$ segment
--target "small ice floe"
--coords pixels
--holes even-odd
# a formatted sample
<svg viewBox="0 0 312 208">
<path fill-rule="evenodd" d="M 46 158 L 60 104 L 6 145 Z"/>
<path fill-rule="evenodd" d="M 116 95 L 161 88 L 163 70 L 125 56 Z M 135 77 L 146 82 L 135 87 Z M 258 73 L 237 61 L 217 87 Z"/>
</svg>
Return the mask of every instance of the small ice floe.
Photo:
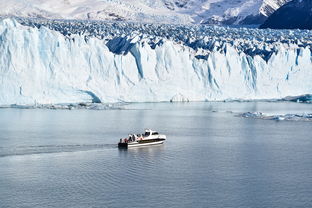
<svg viewBox="0 0 312 208">
<path fill-rule="evenodd" d="M 312 113 L 294 114 L 275 115 L 267 115 L 261 112 L 247 112 L 245 113 L 239 114 L 238 116 L 246 118 L 251 118 L 269 120 L 284 121 L 312 121 Z"/>
<path fill-rule="evenodd" d="M 120 110 L 124 109 L 124 105 L 126 104 L 120 103 L 109 104 L 99 103 L 73 103 L 69 104 L 46 104 L 26 105 L 17 105 L 15 104 L 7 106 L 3 106 L 3 107 L 8 108 L 30 109 L 43 109 L 62 110 L 77 110 L 81 109 L 94 110 L 109 110 L 113 109 Z"/>
<path fill-rule="evenodd" d="M 304 94 L 306 95 L 294 96 L 290 96 L 286 97 L 282 100 L 287 101 L 302 103 L 312 103 L 312 94 Z"/>
<path fill-rule="evenodd" d="M 240 114 L 241 117 L 248 118 L 260 118 L 264 115 L 260 112 L 248 112 Z"/>
</svg>

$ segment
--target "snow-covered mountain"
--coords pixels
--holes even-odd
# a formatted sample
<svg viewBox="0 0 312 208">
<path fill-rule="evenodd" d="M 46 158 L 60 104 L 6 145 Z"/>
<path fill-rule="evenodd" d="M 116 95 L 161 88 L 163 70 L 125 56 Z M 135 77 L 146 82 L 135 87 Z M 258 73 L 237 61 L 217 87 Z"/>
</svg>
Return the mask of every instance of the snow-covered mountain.
<svg viewBox="0 0 312 208">
<path fill-rule="evenodd" d="M 133 101 L 137 102 L 156 101 L 194 101 L 240 99 L 272 99 L 305 94 L 312 94 L 312 57 L 311 53 L 312 37 L 312 31 L 284 30 L 280 31 L 198 25 L 180 25 L 144 24 L 117 22 L 64 21 L 28 20 L 19 19 L 23 25 L 12 19 L 0 20 L 0 105 L 25 104 L 72 103 L 85 102 L 106 102 Z"/>
<path fill-rule="evenodd" d="M 312 0 L 295 0 L 286 4 L 280 8 L 269 17 L 261 27 L 262 28 L 266 28 L 287 29 L 312 29 Z"/>
<path fill-rule="evenodd" d="M 0 15 L 9 16 L 36 17 L 66 19 L 82 19 L 105 20 L 122 20 L 165 23 L 196 23 L 251 24 L 260 24 L 271 14 L 277 9 L 290 0 L 52 0 L 0 0 Z"/>
</svg>

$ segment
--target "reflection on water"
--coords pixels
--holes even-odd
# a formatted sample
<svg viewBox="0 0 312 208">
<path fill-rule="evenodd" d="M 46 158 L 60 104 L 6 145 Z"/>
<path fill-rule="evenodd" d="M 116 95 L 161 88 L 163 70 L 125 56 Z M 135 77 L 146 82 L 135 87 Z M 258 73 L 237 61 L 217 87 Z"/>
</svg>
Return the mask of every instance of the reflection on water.
<svg viewBox="0 0 312 208">
<path fill-rule="evenodd" d="M 146 156 L 150 155 L 152 156 L 158 153 L 163 151 L 165 147 L 164 146 L 163 144 L 159 144 L 157 145 L 136 147 L 132 147 L 128 149 L 124 149 L 124 148 L 119 149 L 119 152 L 122 154 L 132 154 L 130 155 L 139 154 L 146 154 Z"/>
<path fill-rule="evenodd" d="M 258 111 L 278 114 L 282 112 L 291 113 L 311 112 L 311 105 L 292 103 L 183 103 L 135 104 L 127 106 L 127 110 L 86 111 L 0 109 L 0 207 L 213 207 L 312 207 L 312 143 L 310 135 L 312 123 L 306 122 L 282 122 L 236 118 L 232 112 Z M 151 128 L 167 135 L 167 139 L 164 145 L 126 149 L 117 149 L 117 141 L 131 133 L 141 133 L 146 128 Z"/>
</svg>

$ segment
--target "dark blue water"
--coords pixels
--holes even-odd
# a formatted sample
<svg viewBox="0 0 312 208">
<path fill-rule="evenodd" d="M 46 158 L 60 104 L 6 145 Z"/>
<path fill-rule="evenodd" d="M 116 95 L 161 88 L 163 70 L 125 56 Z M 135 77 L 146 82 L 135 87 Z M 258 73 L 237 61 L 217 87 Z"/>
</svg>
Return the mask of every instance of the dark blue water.
<svg viewBox="0 0 312 208">
<path fill-rule="evenodd" d="M 166 103 L 152 104 L 137 104 L 126 106 L 127 110 L 106 110 L 102 111 L 82 110 L 46 110 L 0 109 L 0 207 L 178 207 L 312 207 L 312 122 L 280 121 L 241 118 L 236 116 L 236 112 L 257 111 L 275 113 L 293 113 L 312 112 L 312 105 L 293 103 L 254 103 L 199 103 L 177 104 Z M 121 137 L 133 132 L 141 132 L 148 127 L 167 135 L 166 143 L 160 146 L 122 150 L 116 149 L 116 144 Z"/>
</svg>

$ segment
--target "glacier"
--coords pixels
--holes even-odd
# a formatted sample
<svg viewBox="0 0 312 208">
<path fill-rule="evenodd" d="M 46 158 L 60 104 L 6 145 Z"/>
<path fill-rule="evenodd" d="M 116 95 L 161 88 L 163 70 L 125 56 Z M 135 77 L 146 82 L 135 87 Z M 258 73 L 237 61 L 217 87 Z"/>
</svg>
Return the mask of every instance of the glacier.
<svg viewBox="0 0 312 208">
<path fill-rule="evenodd" d="M 32 105 L 91 102 L 96 103 L 141 102 L 251 100 L 258 99 L 281 99 L 285 97 L 312 94 L 312 56 L 311 52 L 312 31 L 288 30 L 281 31 L 192 25 L 168 25 L 102 22 L 75 22 L 59 20 L 35 20 L 1 19 L 0 24 L 0 105 Z"/>
</svg>

